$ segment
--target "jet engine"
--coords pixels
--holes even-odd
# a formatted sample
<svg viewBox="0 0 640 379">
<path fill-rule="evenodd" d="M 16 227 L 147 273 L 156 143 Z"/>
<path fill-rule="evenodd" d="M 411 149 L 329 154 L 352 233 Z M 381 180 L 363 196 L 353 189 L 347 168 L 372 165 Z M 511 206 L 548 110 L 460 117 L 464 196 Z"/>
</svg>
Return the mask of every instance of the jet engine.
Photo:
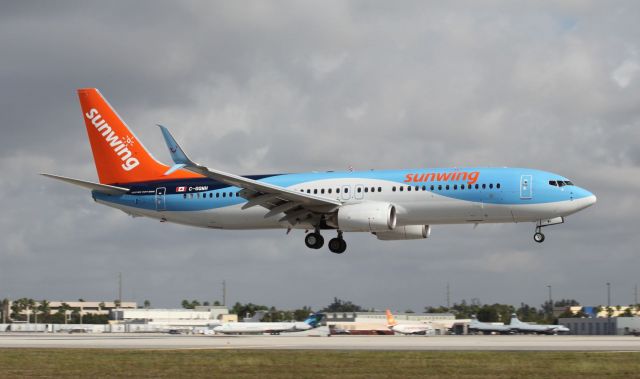
<svg viewBox="0 0 640 379">
<path fill-rule="evenodd" d="M 431 230 L 429 225 L 407 225 L 405 226 L 400 226 L 391 231 L 374 232 L 373 234 L 380 240 L 401 240 L 422 239 L 429 238 Z"/>
<path fill-rule="evenodd" d="M 390 231 L 394 229 L 396 225 L 396 209 L 393 204 L 385 202 L 364 202 L 360 203 L 343 205 L 338 211 L 337 216 L 338 228 L 343 231 L 350 232 L 381 232 Z"/>
</svg>

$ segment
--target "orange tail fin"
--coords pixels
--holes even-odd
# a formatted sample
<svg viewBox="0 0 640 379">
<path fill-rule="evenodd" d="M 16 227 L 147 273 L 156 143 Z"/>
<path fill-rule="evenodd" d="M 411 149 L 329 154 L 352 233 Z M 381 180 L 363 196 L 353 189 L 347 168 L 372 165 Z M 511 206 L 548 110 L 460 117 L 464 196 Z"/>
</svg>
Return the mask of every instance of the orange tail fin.
<svg viewBox="0 0 640 379">
<path fill-rule="evenodd" d="M 163 175 L 170 168 L 157 161 L 146 149 L 97 89 L 93 88 L 78 89 L 78 94 L 89 139 L 91 146 L 100 183 L 105 184 L 119 184 L 159 180 L 201 177 L 197 174 L 182 170 L 177 171 L 167 176 Z"/>
<path fill-rule="evenodd" d="M 390 310 L 388 308 L 386 311 L 387 324 L 388 326 L 392 326 L 397 325 L 397 323 Z"/>
</svg>

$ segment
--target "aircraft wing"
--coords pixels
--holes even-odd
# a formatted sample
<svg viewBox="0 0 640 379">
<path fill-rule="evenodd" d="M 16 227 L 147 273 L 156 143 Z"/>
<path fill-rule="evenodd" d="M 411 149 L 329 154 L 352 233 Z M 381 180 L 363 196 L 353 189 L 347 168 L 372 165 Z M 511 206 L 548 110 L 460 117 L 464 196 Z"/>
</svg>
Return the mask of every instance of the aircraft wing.
<svg viewBox="0 0 640 379">
<path fill-rule="evenodd" d="M 129 189 L 127 188 L 115 186 L 96 183 L 77 179 L 70 178 L 62 176 L 45 173 L 41 173 L 41 175 L 58 180 L 62 181 L 82 187 L 88 189 L 111 195 L 120 195 L 128 193 Z"/>
<path fill-rule="evenodd" d="M 270 210 L 264 217 L 268 218 L 281 213 L 287 213 L 279 221 L 288 221 L 293 225 L 305 219 L 312 213 L 331 213 L 343 204 L 339 201 L 295 191 L 279 186 L 247 178 L 237 175 L 205 167 L 194 162 L 188 157 L 170 133 L 164 126 L 159 125 L 175 165 L 164 174 L 166 175 L 180 169 L 185 169 L 223 183 L 242 188 L 240 195 L 249 201 L 241 209 L 245 209 L 255 206 L 262 206 Z"/>
</svg>

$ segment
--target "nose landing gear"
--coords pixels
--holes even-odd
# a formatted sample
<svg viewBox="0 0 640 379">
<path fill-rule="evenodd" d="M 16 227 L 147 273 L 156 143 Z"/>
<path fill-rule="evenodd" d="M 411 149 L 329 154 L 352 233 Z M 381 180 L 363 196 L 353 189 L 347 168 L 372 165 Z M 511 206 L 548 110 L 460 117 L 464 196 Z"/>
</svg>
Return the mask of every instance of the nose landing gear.
<svg viewBox="0 0 640 379">
<path fill-rule="evenodd" d="M 540 228 L 536 228 L 536 231 L 533 238 L 535 242 L 540 243 L 544 242 L 545 238 L 545 236 L 542 232 L 541 234 Z"/>
</svg>

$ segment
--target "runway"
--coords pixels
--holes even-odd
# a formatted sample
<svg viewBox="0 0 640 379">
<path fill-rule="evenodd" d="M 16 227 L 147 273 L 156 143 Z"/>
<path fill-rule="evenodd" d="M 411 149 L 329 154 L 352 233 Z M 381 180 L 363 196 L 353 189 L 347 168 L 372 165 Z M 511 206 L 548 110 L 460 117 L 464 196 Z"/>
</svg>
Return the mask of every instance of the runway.
<svg viewBox="0 0 640 379">
<path fill-rule="evenodd" d="M 626 336 L 548 336 L 526 335 L 498 336 L 379 336 L 342 336 L 320 337 L 283 335 L 277 336 L 211 336 L 189 335 L 147 334 L 52 334 L 30 333 L 0 333 L 0 348 L 73 348 L 136 349 L 291 349 L 314 350 L 413 350 L 436 351 L 633 351 L 640 352 L 640 337 Z"/>
</svg>

